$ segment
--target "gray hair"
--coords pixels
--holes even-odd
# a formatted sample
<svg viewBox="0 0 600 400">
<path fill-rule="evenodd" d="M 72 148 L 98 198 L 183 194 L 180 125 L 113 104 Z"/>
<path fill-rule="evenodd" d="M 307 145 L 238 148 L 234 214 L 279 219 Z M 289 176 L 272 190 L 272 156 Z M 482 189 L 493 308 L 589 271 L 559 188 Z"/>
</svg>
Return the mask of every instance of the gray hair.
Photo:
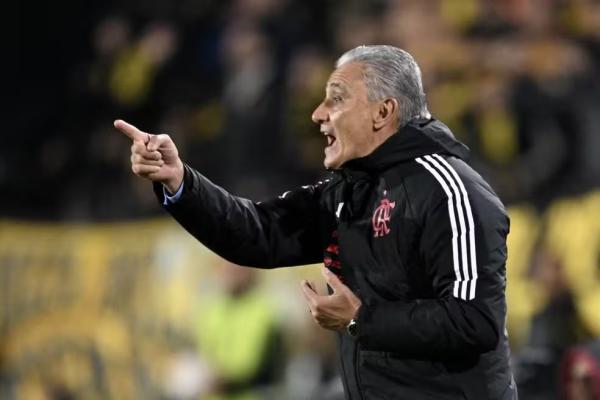
<svg viewBox="0 0 600 400">
<path fill-rule="evenodd" d="M 359 46 L 348 51 L 339 58 L 336 63 L 336 68 L 351 62 L 357 62 L 363 64 L 364 68 L 363 74 L 368 93 L 369 101 L 379 101 L 389 97 L 397 99 L 400 104 L 399 117 L 398 121 L 400 127 L 404 126 L 412 119 L 417 117 L 430 118 L 430 114 L 427 107 L 426 98 L 423 88 L 420 68 L 412 56 L 407 52 L 393 46 L 385 45 L 374 45 L 370 46 Z"/>
</svg>

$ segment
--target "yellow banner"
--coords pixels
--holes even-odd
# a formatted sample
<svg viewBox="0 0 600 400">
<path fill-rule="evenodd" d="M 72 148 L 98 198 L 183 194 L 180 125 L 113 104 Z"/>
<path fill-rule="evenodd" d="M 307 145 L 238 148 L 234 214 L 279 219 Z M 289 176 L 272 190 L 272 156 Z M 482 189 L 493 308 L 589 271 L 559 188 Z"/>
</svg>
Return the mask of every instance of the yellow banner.
<svg viewBox="0 0 600 400">
<path fill-rule="evenodd" d="M 208 294 L 214 289 L 212 272 L 222 261 L 196 241 L 172 220 L 167 218 L 147 221 L 103 224 L 49 224 L 0 221 L 0 397 L 11 399 L 49 399 L 65 392 L 79 399 L 121 399 L 154 398 L 161 393 L 170 357 L 180 349 L 194 349 L 194 340 L 192 315 L 199 296 Z M 541 243 L 552 249 L 562 261 L 564 278 L 576 297 L 578 311 L 582 320 L 595 335 L 600 335 L 600 275 L 597 270 L 600 241 L 600 191 L 580 197 L 556 202 L 545 215 L 539 215 L 530 207 L 513 207 L 510 211 L 512 223 L 509 239 L 508 288 L 509 330 L 515 345 L 526 339 L 528 323 L 532 315 L 544 306 L 547 296 L 531 273 L 531 256 Z M 299 280 L 310 275 L 320 282 L 319 268 L 267 271 L 260 274 L 262 289 L 274 297 L 288 326 L 307 317 L 305 305 L 299 289 Z"/>
<path fill-rule="evenodd" d="M 51 398 L 55 392 L 67 391 L 79 398 L 145 398 L 142 391 L 159 384 L 161 360 L 170 350 L 186 341 L 186 319 L 194 302 L 196 277 L 213 264 L 217 258 L 196 242 L 172 221 L 163 219 L 136 223 L 80 225 L 34 224 L 15 222 L 0 222 L 0 355 L 4 392 L 17 399 Z"/>
</svg>

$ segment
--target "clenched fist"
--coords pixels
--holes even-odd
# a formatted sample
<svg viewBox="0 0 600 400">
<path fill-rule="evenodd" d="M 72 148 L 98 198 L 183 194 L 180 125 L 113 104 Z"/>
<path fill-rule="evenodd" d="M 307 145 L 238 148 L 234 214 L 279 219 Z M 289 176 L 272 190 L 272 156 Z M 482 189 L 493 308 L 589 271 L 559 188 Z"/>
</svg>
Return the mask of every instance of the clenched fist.
<svg viewBox="0 0 600 400">
<path fill-rule="evenodd" d="M 134 126 L 122 120 L 116 120 L 113 125 L 133 141 L 131 148 L 131 161 L 132 171 L 137 175 L 164 184 L 170 193 L 176 193 L 182 183 L 184 174 L 183 163 L 179 157 L 177 148 L 169 135 L 163 134 L 155 135 L 141 131 Z"/>
</svg>

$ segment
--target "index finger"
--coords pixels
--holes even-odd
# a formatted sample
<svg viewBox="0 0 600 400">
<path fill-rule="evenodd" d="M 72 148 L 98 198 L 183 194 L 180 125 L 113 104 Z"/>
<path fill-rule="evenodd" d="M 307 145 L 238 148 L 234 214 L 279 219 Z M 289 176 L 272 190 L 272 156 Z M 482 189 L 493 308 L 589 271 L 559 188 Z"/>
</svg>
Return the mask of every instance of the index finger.
<svg viewBox="0 0 600 400">
<path fill-rule="evenodd" d="M 327 267 L 323 267 L 322 272 L 325 278 L 328 285 L 332 288 L 334 292 L 342 291 L 347 287 L 339 278 L 336 274 L 330 271 Z"/>
<path fill-rule="evenodd" d="M 317 300 L 319 296 L 312 286 L 308 281 L 304 280 L 301 283 L 301 287 L 303 291 L 305 297 L 309 303 L 309 304 L 313 304 Z"/>
<path fill-rule="evenodd" d="M 136 141 L 146 142 L 146 140 L 150 136 L 146 133 L 141 131 L 134 126 L 122 120 L 119 119 L 114 121 L 114 126 L 123 133 L 131 139 L 131 140 Z"/>
</svg>

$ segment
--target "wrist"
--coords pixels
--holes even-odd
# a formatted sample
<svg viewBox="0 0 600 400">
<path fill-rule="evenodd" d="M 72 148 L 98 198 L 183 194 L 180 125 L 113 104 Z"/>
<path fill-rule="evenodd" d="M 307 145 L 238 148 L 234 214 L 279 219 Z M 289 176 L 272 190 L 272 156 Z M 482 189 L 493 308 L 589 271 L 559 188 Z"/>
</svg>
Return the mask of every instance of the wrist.
<svg viewBox="0 0 600 400">
<path fill-rule="evenodd" d="M 173 177 L 169 179 L 164 182 L 162 182 L 168 192 L 172 195 L 177 193 L 183 182 L 184 176 L 184 171 L 183 164 L 179 161 L 176 171 Z"/>
<path fill-rule="evenodd" d="M 349 335 L 353 337 L 357 337 L 358 335 L 358 324 L 356 319 L 352 319 L 347 325 L 346 327 L 346 331 Z"/>
<path fill-rule="evenodd" d="M 358 319 L 358 318 L 362 304 L 363 303 L 359 300 L 354 304 L 353 305 L 353 313 L 351 317 L 351 320 L 355 320 Z"/>
<path fill-rule="evenodd" d="M 353 337 L 357 337 L 358 335 L 358 320 L 359 312 L 361 307 L 361 303 L 358 303 L 354 308 L 354 313 L 351 319 L 347 322 L 346 327 L 346 331 L 349 335 Z"/>
</svg>

